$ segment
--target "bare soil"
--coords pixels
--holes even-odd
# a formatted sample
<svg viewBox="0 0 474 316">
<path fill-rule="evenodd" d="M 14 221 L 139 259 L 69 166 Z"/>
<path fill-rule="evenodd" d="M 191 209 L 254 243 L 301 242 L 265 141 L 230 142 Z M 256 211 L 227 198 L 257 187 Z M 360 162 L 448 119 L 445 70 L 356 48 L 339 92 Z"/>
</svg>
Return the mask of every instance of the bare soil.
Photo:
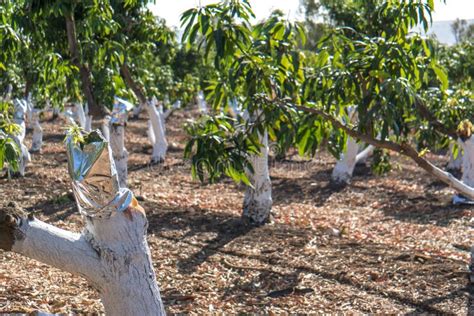
<svg viewBox="0 0 474 316">
<path fill-rule="evenodd" d="M 393 155 L 394 170 L 385 176 L 374 176 L 368 167 L 358 166 L 352 184 L 344 188 L 335 188 L 330 183 L 330 174 L 336 160 L 323 151 L 311 160 L 292 156 L 283 161 L 271 163 L 274 205 L 272 223 L 258 228 L 244 225 L 240 220 L 244 188 L 227 179 L 215 184 L 202 184 L 191 178 L 189 163 L 182 160 L 186 136 L 183 131 L 184 122 L 194 116 L 194 112 L 178 112 L 169 118 L 167 133 L 170 146 L 167 161 L 161 165 L 149 165 L 151 148 L 146 137 L 147 124 L 145 118 L 128 123 L 126 146 L 129 152 L 129 184 L 146 210 L 149 221 L 149 241 L 159 284 L 168 313 L 206 314 L 223 312 L 230 313 L 385 313 L 474 314 L 474 289 L 468 282 L 469 247 L 474 244 L 472 216 L 474 207 L 455 207 L 451 205 L 452 190 L 430 177 L 405 158 Z M 0 312 L 99 313 L 104 312 L 97 293 L 83 279 L 19 255 L 0 251 Z M 0 179 L 0 206 L 13 201 L 40 219 L 63 228 L 80 231 L 83 223 L 74 203 L 67 172 L 63 121 L 44 121 L 45 141 L 41 154 L 35 154 L 24 178 Z M 430 154 L 429 158 L 440 166 L 445 163 L 444 158 Z"/>
</svg>

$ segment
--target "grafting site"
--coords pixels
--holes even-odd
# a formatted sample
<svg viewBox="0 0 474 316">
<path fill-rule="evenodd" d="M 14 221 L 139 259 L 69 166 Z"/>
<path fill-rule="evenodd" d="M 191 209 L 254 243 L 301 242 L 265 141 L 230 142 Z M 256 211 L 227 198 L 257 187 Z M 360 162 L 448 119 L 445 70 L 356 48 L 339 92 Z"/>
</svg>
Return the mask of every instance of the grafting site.
<svg viewBox="0 0 474 316">
<path fill-rule="evenodd" d="M 0 7 L 0 313 L 38 315 L 86 314 L 126 315 L 303 314 L 420 314 L 474 315 L 474 66 L 474 24 L 463 18 L 449 24 L 454 43 L 445 43 L 432 34 L 439 10 L 455 1 L 409 0 L 295 0 L 297 19 L 276 4 L 262 13 L 263 4 L 248 0 L 191 1 L 185 9 L 175 13 L 178 25 L 160 15 L 161 1 L 73 1 L 1 1 Z"/>
</svg>

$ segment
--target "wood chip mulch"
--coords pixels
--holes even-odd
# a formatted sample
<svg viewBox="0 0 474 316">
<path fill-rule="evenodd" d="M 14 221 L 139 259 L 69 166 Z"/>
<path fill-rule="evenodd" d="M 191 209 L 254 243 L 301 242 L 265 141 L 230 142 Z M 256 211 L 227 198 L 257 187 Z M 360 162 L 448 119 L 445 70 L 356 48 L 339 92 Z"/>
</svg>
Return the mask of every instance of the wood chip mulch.
<svg viewBox="0 0 474 316">
<path fill-rule="evenodd" d="M 374 176 L 368 167 L 358 166 L 352 183 L 344 188 L 336 188 L 328 182 L 335 160 L 326 153 L 320 153 L 311 160 L 290 156 L 285 160 L 271 163 L 274 205 L 272 223 L 258 228 L 247 226 L 240 221 L 240 215 L 244 188 L 226 179 L 216 184 L 201 184 L 191 178 L 189 163 L 183 162 L 182 153 L 186 139 L 182 126 L 196 112 L 179 112 L 171 116 L 166 130 L 170 146 L 168 158 L 163 165 L 148 165 L 151 150 L 146 137 L 146 119 L 129 121 L 126 146 L 129 152 L 129 186 L 140 198 L 149 218 L 149 241 L 159 284 L 168 313 L 210 314 L 223 312 L 232 314 L 237 313 L 391 313 L 474 314 L 474 289 L 468 282 L 469 249 L 474 243 L 472 218 L 474 207 L 455 207 L 451 205 L 452 190 L 430 177 L 405 158 L 393 155 L 394 170 L 385 176 Z M 51 313 L 104 313 L 97 293 L 81 278 L 19 255 L 0 251 L 0 313 L 44 311 Z M 74 204 L 67 173 L 62 121 L 44 121 L 45 141 L 42 153 L 34 154 L 25 178 L 0 179 L 0 204 L 4 205 L 13 200 L 40 219 L 63 228 L 80 231 L 83 224 Z M 429 158 L 441 165 L 446 162 L 443 157 L 430 154 Z"/>
</svg>

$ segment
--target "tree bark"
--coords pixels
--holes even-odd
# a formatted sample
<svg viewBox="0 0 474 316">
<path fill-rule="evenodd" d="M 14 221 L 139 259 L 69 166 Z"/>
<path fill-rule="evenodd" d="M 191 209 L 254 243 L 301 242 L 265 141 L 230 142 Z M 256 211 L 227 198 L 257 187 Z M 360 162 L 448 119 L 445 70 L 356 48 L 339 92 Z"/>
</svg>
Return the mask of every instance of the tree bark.
<svg viewBox="0 0 474 316">
<path fill-rule="evenodd" d="M 463 140 L 459 139 L 459 143 L 461 144 L 464 153 L 462 161 L 462 179 L 461 177 L 462 182 L 471 187 L 474 187 L 474 137 L 471 137 L 463 141 Z"/>
<path fill-rule="evenodd" d="M 79 70 L 82 86 L 82 91 L 86 98 L 87 102 L 89 106 L 89 112 L 93 117 L 97 119 L 101 119 L 106 114 L 104 108 L 99 105 L 94 97 L 90 71 L 86 64 L 83 62 L 80 49 L 78 44 L 75 21 L 73 12 L 72 12 L 65 15 L 67 35 L 69 51 L 71 55 L 71 61 Z"/>
<path fill-rule="evenodd" d="M 160 114 L 153 103 L 149 102 L 146 105 L 149 114 L 150 120 L 148 132 L 149 132 L 149 137 L 153 147 L 152 151 L 152 155 L 151 159 L 152 163 L 159 163 L 164 162 L 168 146 L 166 139 L 165 134 L 162 123 L 162 119 Z"/>
<path fill-rule="evenodd" d="M 268 154 L 269 150 L 268 145 L 268 136 L 266 130 L 264 135 L 260 135 L 260 141 L 262 145 L 260 152 L 260 155 L 252 155 L 249 159 L 255 172 L 248 172 L 247 175 L 253 187 L 247 187 L 245 192 L 243 206 L 243 212 L 242 217 L 247 221 L 253 224 L 260 225 L 266 223 L 270 218 L 272 203 L 272 189 L 268 164 Z"/>
<path fill-rule="evenodd" d="M 205 99 L 204 92 L 199 90 L 197 98 L 198 107 L 201 113 L 206 114 L 208 113 L 208 108 L 207 103 Z"/>
<path fill-rule="evenodd" d="M 454 158 L 454 145 L 451 143 L 449 147 L 449 161 L 447 165 L 446 169 L 451 172 L 458 172 L 462 170 L 463 160 L 463 155 L 461 147 L 459 150 L 456 158 Z"/>
<path fill-rule="evenodd" d="M 127 187 L 128 170 L 127 166 L 128 160 L 128 153 L 126 149 L 124 144 L 125 140 L 124 138 L 125 131 L 125 127 L 120 124 L 110 124 L 110 144 L 118 175 L 120 187 L 125 188 Z"/>
<path fill-rule="evenodd" d="M 133 79 L 128 66 L 125 62 L 121 66 L 121 75 L 128 87 L 129 86 L 130 87 L 141 104 L 143 105 L 148 103 L 145 95 L 141 88 L 136 83 Z"/>
<path fill-rule="evenodd" d="M 9 251 L 15 252 L 85 278 L 100 294 L 107 315 L 165 315 L 164 309 L 152 264 L 150 252 L 146 239 L 147 220 L 143 209 L 135 202 L 124 212 L 115 212 L 110 218 L 104 219 L 85 217 L 86 225 L 82 234 L 73 233 L 50 225 L 26 215 L 20 210 L 12 206 L 6 209 L 0 209 L 0 248 Z"/>
<path fill-rule="evenodd" d="M 342 154 L 340 159 L 337 162 L 333 170 L 331 177 L 332 181 L 338 184 L 348 184 L 352 177 L 355 166 L 357 162 L 357 156 L 359 148 L 357 141 L 353 138 L 349 136 L 347 139 L 346 152 Z"/>
<path fill-rule="evenodd" d="M 464 183 L 451 174 L 437 167 L 424 158 L 411 146 L 406 141 L 399 144 L 386 140 L 378 140 L 369 135 L 360 132 L 347 126 L 331 115 L 319 109 L 296 105 L 291 105 L 284 103 L 278 103 L 279 106 L 291 106 L 300 111 L 317 115 L 322 117 L 329 121 L 335 127 L 344 130 L 348 135 L 379 148 L 382 148 L 397 152 L 410 158 L 420 167 L 443 182 L 450 186 L 470 199 L 474 199 L 474 188 Z"/>
<path fill-rule="evenodd" d="M 41 150 L 43 138 L 43 130 L 40 123 L 40 115 L 41 111 L 37 109 L 33 109 L 32 112 L 32 122 L 33 128 L 32 145 L 30 151 L 33 152 L 40 152 Z"/>
<path fill-rule="evenodd" d="M 24 141 L 26 134 L 26 129 L 25 118 L 27 107 L 26 101 L 17 99 L 14 99 L 14 106 L 15 112 L 13 121 L 18 125 L 20 130 L 17 135 L 12 135 L 13 140 L 15 141 L 20 149 L 19 165 L 19 169 L 18 171 L 21 176 L 25 175 L 26 164 L 31 161 L 31 157 L 27 148 L 25 144 L 24 145 Z"/>
<path fill-rule="evenodd" d="M 150 140 L 154 138 L 154 142 L 152 144 L 153 148 L 151 161 L 154 163 L 159 163 L 164 161 L 168 145 L 165 136 L 161 117 L 154 104 L 148 102 L 144 93 L 135 81 L 134 81 L 127 64 L 123 63 L 121 66 L 121 75 L 125 82 L 132 90 L 141 104 L 145 105 L 148 111 L 150 118 L 153 133 L 154 137 L 151 137 L 151 132 L 148 128 L 149 136 Z"/>
</svg>

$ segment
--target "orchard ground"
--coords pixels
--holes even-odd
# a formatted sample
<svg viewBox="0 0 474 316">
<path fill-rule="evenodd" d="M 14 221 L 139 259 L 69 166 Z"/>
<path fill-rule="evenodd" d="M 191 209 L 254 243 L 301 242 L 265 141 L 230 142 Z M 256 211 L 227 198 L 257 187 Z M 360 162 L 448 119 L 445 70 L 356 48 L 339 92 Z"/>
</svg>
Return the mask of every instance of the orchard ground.
<svg viewBox="0 0 474 316">
<path fill-rule="evenodd" d="M 344 188 L 335 188 L 328 183 L 335 160 L 326 153 L 320 153 L 312 161 L 289 155 L 287 160 L 271 163 L 274 202 L 272 223 L 258 228 L 246 227 L 240 220 L 244 188 L 227 179 L 215 184 L 201 184 L 191 178 L 189 164 L 181 159 L 186 138 L 182 125 L 196 112 L 177 112 L 171 116 L 167 124 L 167 137 L 171 146 L 165 164 L 149 166 L 151 147 L 146 137 L 147 123 L 145 118 L 129 122 L 126 131 L 126 146 L 129 152 L 129 184 L 146 210 L 149 221 L 149 240 L 158 281 L 168 313 L 189 313 L 204 314 L 220 312 L 234 313 L 325 312 L 400 313 L 421 312 L 451 314 L 474 313 L 474 289 L 468 282 L 469 247 L 474 244 L 472 215 L 474 207 L 455 207 L 451 205 L 452 190 L 430 177 L 405 158 L 392 155 L 395 170 L 384 176 L 374 176 L 367 167 L 357 167 L 352 183 Z M 97 293 L 80 278 L 19 255 L 0 251 L 0 312 L 30 312 L 38 310 L 53 313 L 103 313 Z M 33 154 L 25 178 L 0 179 L 1 206 L 13 200 L 37 217 L 57 226 L 80 232 L 82 220 L 76 209 L 67 172 L 63 121 L 43 121 L 45 134 L 42 154 Z M 429 154 L 429 158 L 439 165 L 445 164 L 445 157 Z M 26 142 L 32 142 L 30 132 Z"/>
</svg>

